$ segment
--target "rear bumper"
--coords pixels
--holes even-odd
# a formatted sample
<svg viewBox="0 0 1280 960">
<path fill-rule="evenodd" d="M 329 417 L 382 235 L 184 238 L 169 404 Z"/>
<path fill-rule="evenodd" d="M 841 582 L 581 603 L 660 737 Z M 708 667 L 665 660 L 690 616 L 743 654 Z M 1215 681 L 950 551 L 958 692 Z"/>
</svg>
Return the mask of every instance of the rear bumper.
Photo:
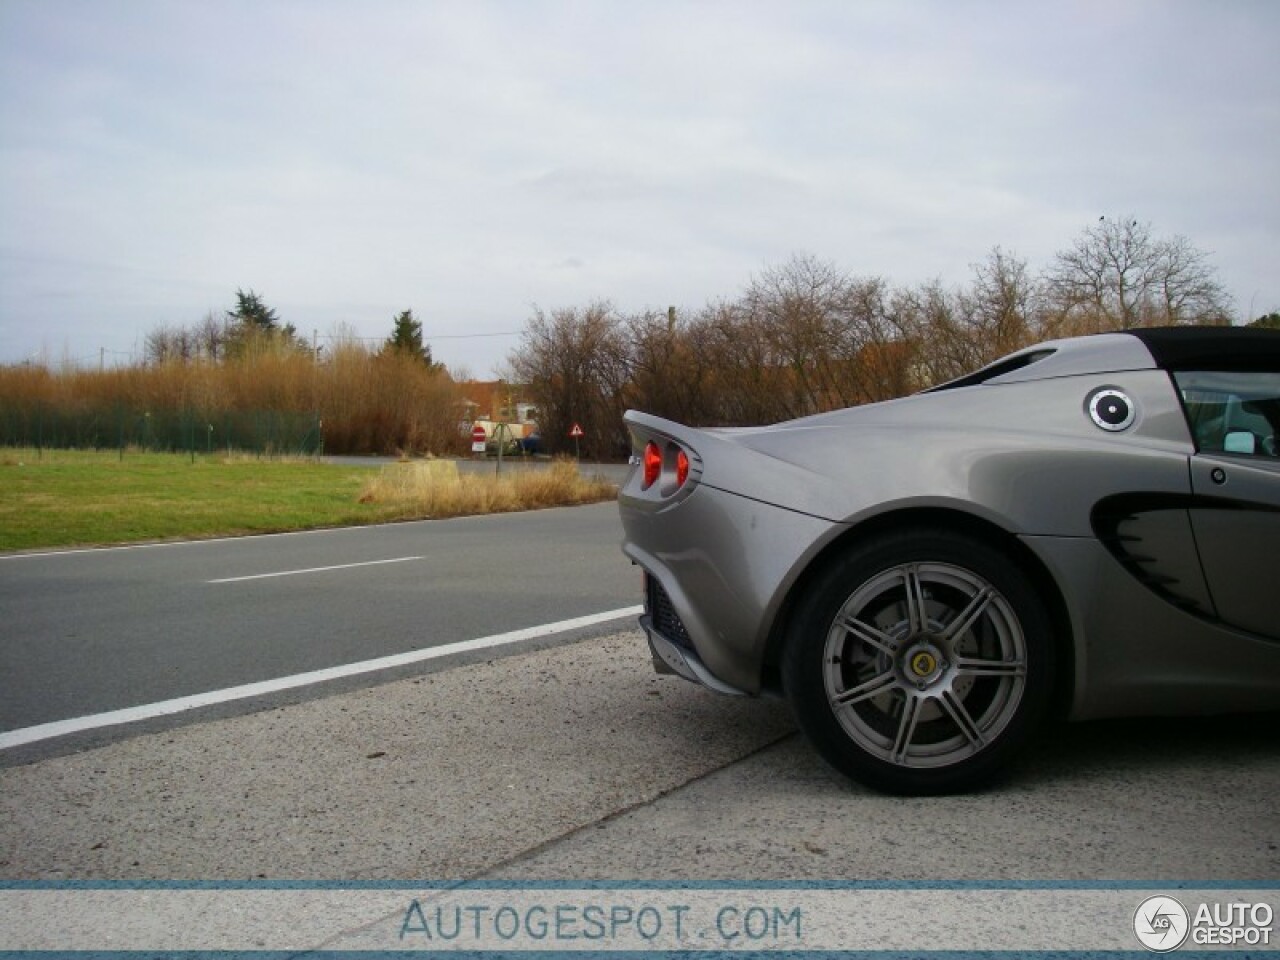
<svg viewBox="0 0 1280 960">
<path fill-rule="evenodd" d="M 657 633 L 705 668 L 723 687 L 753 695 L 762 691 L 765 653 L 777 613 L 797 574 L 831 537 L 839 533 L 840 525 L 701 485 L 675 504 L 656 506 L 631 491 L 632 480 L 620 492 L 619 503 L 625 535 L 622 551 L 662 588 L 666 603 L 646 606 Z"/>
<path fill-rule="evenodd" d="M 654 660 L 655 669 L 661 673 L 671 673 L 720 693 L 730 695 L 746 695 L 743 691 L 726 684 L 714 677 L 693 651 L 679 647 L 668 639 L 654 626 L 652 617 L 647 614 L 640 618 L 640 625 L 645 631 Z"/>
</svg>

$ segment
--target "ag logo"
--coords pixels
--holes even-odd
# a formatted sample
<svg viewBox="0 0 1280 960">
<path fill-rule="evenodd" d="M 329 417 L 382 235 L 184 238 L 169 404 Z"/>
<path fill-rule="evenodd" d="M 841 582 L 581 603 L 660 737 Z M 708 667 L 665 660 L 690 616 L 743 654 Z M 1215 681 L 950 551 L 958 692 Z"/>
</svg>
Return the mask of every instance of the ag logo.
<svg viewBox="0 0 1280 960">
<path fill-rule="evenodd" d="M 1134 932 L 1144 947 L 1154 952 L 1163 953 L 1177 949 L 1186 940 L 1191 920 L 1186 910 L 1179 901 L 1171 897 L 1161 895 L 1148 898 L 1138 907 L 1133 920 Z"/>
</svg>

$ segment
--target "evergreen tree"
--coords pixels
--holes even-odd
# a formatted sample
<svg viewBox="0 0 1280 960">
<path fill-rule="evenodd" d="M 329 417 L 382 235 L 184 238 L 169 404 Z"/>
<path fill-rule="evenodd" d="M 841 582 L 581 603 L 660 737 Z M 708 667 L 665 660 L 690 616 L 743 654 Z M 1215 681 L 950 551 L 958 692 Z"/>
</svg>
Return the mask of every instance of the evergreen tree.
<svg viewBox="0 0 1280 960">
<path fill-rule="evenodd" d="M 298 349 L 302 346 L 297 340 L 294 324 L 281 324 L 274 309 L 267 306 L 260 295 L 251 290 L 247 292 L 238 289 L 236 293 L 237 305 L 235 310 L 227 313 L 226 356 L 240 356 L 264 350 L 271 351 Z"/>
<path fill-rule="evenodd" d="M 422 323 L 415 318 L 411 310 L 404 310 L 393 320 L 393 332 L 383 346 L 387 352 L 409 355 L 419 359 L 429 368 L 435 367 L 429 346 L 424 345 Z"/>
<path fill-rule="evenodd" d="M 236 309 L 228 314 L 228 318 L 248 329 L 263 332 L 273 332 L 279 329 L 279 322 L 275 311 L 265 305 L 260 295 L 251 290 L 248 292 L 238 289 L 236 293 L 237 305 Z"/>
</svg>

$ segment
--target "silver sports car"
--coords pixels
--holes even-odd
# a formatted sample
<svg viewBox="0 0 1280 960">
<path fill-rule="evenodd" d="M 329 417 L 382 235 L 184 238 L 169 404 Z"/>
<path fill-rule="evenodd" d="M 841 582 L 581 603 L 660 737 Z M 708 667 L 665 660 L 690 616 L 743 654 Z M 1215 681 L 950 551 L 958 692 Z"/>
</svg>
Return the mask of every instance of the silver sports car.
<svg viewBox="0 0 1280 960">
<path fill-rule="evenodd" d="M 695 429 L 635 411 L 626 416 L 633 443 L 633 468 L 620 493 L 625 553 L 645 571 L 645 630 L 658 667 L 725 693 L 785 692 L 804 732 L 832 765 L 868 785 L 896 793 L 932 793 L 968 789 L 1004 769 L 1044 719 L 1269 710 L 1280 703 L 1280 332 L 1229 328 L 1162 328 L 1049 342 L 1018 352 L 969 376 L 914 396 L 759 428 Z"/>
</svg>

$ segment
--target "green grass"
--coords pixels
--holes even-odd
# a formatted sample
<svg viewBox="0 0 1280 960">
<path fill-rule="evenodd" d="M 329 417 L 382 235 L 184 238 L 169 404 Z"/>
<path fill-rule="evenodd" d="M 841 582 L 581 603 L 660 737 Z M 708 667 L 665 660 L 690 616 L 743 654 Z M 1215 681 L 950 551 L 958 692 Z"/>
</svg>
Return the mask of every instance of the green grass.
<svg viewBox="0 0 1280 960">
<path fill-rule="evenodd" d="M 339 467 L 308 460 L 210 456 L 137 452 L 0 449 L 0 551 L 224 536 L 517 510 L 609 500 L 617 493 L 610 484 L 582 480 L 571 461 L 516 477 L 462 476 L 447 462 L 432 470 L 421 462 L 391 465 L 380 471 L 369 467 Z"/>
<path fill-rule="evenodd" d="M 359 502 L 362 487 L 370 477 L 370 469 L 331 466 L 309 461 L 232 459 L 171 454 L 68 451 L 0 449 L 0 551 L 271 532 L 385 521 L 407 516 L 406 511 L 383 504 Z"/>
</svg>

